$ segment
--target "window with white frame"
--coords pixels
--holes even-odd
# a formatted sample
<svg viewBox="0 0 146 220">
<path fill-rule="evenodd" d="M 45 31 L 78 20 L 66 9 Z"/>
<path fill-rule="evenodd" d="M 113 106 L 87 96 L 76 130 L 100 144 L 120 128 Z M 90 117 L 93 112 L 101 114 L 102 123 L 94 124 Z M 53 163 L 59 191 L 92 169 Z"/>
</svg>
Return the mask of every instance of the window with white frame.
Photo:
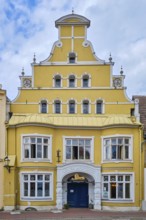
<svg viewBox="0 0 146 220">
<path fill-rule="evenodd" d="M 56 100 L 54 103 L 54 113 L 59 114 L 61 113 L 61 101 L 60 100 Z"/>
<path fill-rule="evenodd" d="M 25 173 L 21 174 L 21 198 L 25 200 L 25 199 L 30 200 L 41 200 L 52 199 L 52 173 L 32 173 Z"/>
<path fill-rule="evenodd" d="M 65 138 L 65 159 L 68 160 L 91 160 L 91 153 L 92 143 L 92 139 L 90 138 Z"/>
<path fill-rule="evenodd" d="M 133 185 L 133 175 L 131 174 L 105 174 L 107 175 L 102 175 L 102 199 L 113 200 L 129 200 L 133 199 L 132 191 Z"/>
<path fill-rule="evenodd" d="M 103 112 L 103 101 L 101 100 L 97 100 L 96 105 L 96 114 L 102 114 Z"/>
<path fill-rule="evenodd" d="M 119 136 L 121 137 L 114 137 L 104 138 L 103 141 L 103 160 L 106 161 L 125 160 L 123 161 L 131 160 L 132 158 L 132 150 L 131 137 L 125 137 Z"/>
<path fill-rule="evenodd" d="M 42 100 L 40 104 L 40 112 L 43 113 L 47 113 L 47 101 L 46 100 Z"/>
<path fill-rule="evenodd" d="M 70 114 L 74 114 L 75 112 L 75 101 L 74 100 L 70 100 L 69 103 L 69 112 Z"/>
<path fill-rule="evenodd" d="M 84 100 L 82 106 L 83 104 L 82 109 L 83 114 L 89 114 L 89 101 L 88 100 Z"/>
<path fill-rule="evenodd" d="M 86 88 L 89 87 L 89 76 L 87 75 L 83 75 L 82 82 L 82 87 Z"/>
<path fill-rule="evenodd" d="M 26 160 L 44 160 L 50 161 L 51 159 L 51 137 L 45 136 L 46 137 L 39 136 L 35 136 L 31 135 L 33 136 L 23 136 L 23 159 Z"/>
<path fill-rule="evenodd" d="M 61 76 L 60 75 L 56 75 L 54 78 L 54 85 L 56 88 L 60 88 L 61 86 Z"/>
<path fill-rule="evenodd" d="M 74 75 L 70 75 L 69 78 L 69 86 L 70 88 L 74 88 L 75 86 L 75 76 Z"/>
<path fill-rule="evenodd" d="M 76 59 L 76 54 L 74 52 L 70 52 L 69 55 L 69 63 L 75 63 Z"/>
</svg>

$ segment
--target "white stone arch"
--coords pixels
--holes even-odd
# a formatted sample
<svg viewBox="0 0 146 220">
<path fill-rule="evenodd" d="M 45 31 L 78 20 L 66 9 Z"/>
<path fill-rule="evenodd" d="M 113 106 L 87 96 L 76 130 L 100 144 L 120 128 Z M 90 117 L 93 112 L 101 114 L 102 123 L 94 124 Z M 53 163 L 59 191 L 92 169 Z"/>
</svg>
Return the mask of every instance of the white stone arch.
<svg viewBox="0 0 146 220">
<path fill-rule="evenodd" d="M 79 173 L 86 174 L 92 177 L 94 181 L 94 209 L 102 210 L 101 209 L 101 168 L 100 166 L 96 166 L 92 164 L 83 163 L 79 162 L 74 163 L 66 164 L 62 165 L 58 165 L 57 170 L 57 180 L 56 197 L 56 201 L 58 210 L 63 208 L 63 195 L 62 182 L 65 176 L 69 175 L 70 174 Z"/>
</svg>

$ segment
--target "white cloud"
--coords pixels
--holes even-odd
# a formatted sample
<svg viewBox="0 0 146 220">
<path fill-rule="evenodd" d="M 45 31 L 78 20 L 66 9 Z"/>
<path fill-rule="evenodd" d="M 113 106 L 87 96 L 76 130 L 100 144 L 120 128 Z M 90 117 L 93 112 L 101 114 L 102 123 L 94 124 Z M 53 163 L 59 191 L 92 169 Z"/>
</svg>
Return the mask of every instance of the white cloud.
<svg viewBox="0 0 146 220">
<path fill-rule="evenodd" d="M 19 77 L 22 67 L 24 67 L 26 74 L 31 74 L 31 70 L 30 63 L 32 62 L 34 51 L 38 62 L 48 57 L 54 42 L 58 37 L 58 33 L 54 23 L 56 19 L 67 14 L 71 13 L 72 8 L 74 8 L 75 13 L 82 15 L 91 20 L 91 26 L 88 30 L 88 38 L 93 44 L 97 56 L 102 59 L 108 60 L 109 54 L 111 52 L 115 62 L 114 71 L 115 74 L 119 74 L 121 65 L 123 65 L 124 72 L 126 75 L 125 83 L 128 88 L 127 90 L 129 95 L 136 94 L 146 94 L 145 83 L 146 85 L 145 73 L 146 65 L 145 61 L 146 53 L 146 29 L 145 16 L 146 0 L 89 0 L 69 0 L 71 1 L 65 0 L 60 1 L 56 0 L 14 0 L 1 0 L 0 11 L 0 64 L 1 66 L 0 81 L 3 85 L 3 88 L 8 90 L 7 94 L 11 99 L 15 97 L 17 93 L 17 88 L 19 85 Z"/>
</svg>

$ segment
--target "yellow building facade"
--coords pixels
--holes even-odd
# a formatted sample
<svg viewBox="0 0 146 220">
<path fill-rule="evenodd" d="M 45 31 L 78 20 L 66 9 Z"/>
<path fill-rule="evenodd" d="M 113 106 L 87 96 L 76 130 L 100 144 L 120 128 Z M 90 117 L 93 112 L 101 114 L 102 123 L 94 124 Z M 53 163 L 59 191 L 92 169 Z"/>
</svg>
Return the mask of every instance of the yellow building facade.
<svg viewBox="0 0 146 220">
<path fill-rule="evenodd" d="M 108 63 L 98 58 L 95 53 L 92 44 L 87 38 L 87 30 L 90 26 L 90 21 L 85 17 L 75 14 L 69 14 L 57 20 L 54 24 L 58 30 L 58 39 L 54 44 L 48 58 L 43 61 L 37 63 L 35 56 L 32 65 L 32 75 L 25 75 L 24 71 L 20 77 L 21 85 L 18 96 L 11 104 L 11 117 L 9 121 L 7 132 L 7 155 L 10 160 L 9 166 L 9 170 L 5 169 L 5 180 L 4 188 L 5 192 L 4 201 L 5 210 L 17 208 L 24 209 L 31 207 L 35 208 L 39 210 L 56 208 L 61 209 L 65 206 L 82 208 L 89 207 L 99 210 L 140 210 L 143 197 L 143 169 L 141 153 L 142 127 L 139 118 L 138 104 L 137 100 L 131 101 L 126 95 L 124 84 L 124 76 L 121 68 L 120 74 L 113 74 L 113 63 L 110 55 Z"/>
</svg>

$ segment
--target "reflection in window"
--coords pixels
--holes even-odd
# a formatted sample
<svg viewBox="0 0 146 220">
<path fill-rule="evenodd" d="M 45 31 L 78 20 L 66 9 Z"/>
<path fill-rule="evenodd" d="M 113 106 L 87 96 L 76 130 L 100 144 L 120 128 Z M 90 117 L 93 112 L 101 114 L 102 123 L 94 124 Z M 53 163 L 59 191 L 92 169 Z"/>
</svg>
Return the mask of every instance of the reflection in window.
<svg viewBox="0 0 146 220">
<path fill-rule="evenodd" d="M 75 101 L 74 100 L 70 100 L 69 103 L 69 112 L 70 114 L 74 114 L 75 112 Z"/>
<path fill-rule="evenodd" d="M 89 101 L 88 100 L 84 100 L 83 103 L 83 114 L 88 114 L 89 112 Z"/>
<path fill-rule="evenodd" d="M 61 112 L 61 104 L 60 100 L 56 100 L 54 103 L 54 113 L 60 114 Z"/>
<path fill-rule="evenodd" d="M 56 75 L 54 79 L 54 85 L 56 88 L 60 88 L 61 86 L 61 76 L 60 75 Z"/>
</svg>

